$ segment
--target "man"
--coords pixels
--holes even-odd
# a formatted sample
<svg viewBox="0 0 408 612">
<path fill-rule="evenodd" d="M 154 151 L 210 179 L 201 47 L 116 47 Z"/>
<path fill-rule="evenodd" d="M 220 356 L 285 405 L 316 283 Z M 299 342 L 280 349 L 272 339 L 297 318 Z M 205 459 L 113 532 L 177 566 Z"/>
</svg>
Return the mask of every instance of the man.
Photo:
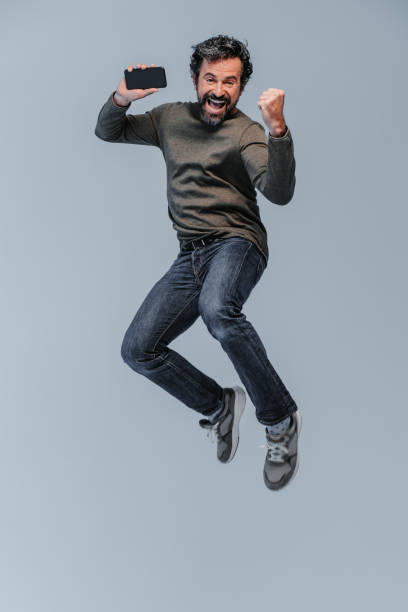
<svg viewBox="0 0 408 612">
<path fill-rule="evenodd" d="M 246 45 L 231 37 L 218 35 L 196 45 L 190 61 L 190 70 L 197 96 L 197 102 L 164 103 L 138 115 L 125 115 L 132 102 L 154 93 L 158 89 L 128 90 L 124 78 L 99 112 L 95 135 L 108 142 L 141 144 L 159 147 L 166 162 L 168 212 L 180 244 L 180 251 L 167 272 L 155 284 L 139 308 L 124 337 L 121 352 L 122 358 L 133 370 L 145 376 L 204 417 L 198 423 L 217 439 L 217 457 L 223 464 L 233 460 L 239 441 L 239 424 L 245 405 L 245 391 L 241 386 L 223 387 L 168 346 L 173 340 L 192 325 L 200 315 L 212 336 L 218 340 L 232 362 L 255 407 L 257 420 L 265 426 L 267 451 L 263 470 L 264 482 L 269 489 L 279 490 L 294 478 L 298 465 L 298 439 L 302 419 L 297 406 L 271 364 L 258 334 L 242 312 L 242 307 L 265 270 L 269 256 L 266 230 L 260 218 L 255 187 L 270 201 L 281 206 L 292 200 L 295 184 L 295 163 L 292 138 L 283 116 L 284 91 L 273 88 L 266 89 L 259 98 L 258 106 L 269 132 L 266 139 L 263 126 L 238 109 L 236 105 L 253 70 Z M 137 68 L 146 69 L 146 64 L 136 64 Z"/>
</svg>

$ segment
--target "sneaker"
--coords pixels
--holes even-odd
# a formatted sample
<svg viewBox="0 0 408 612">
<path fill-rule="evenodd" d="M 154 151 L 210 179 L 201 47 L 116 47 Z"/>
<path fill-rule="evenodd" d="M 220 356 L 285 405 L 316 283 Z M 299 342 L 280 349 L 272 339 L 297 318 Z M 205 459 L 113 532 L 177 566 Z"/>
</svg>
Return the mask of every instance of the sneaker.
<svg viewBox="0 0 408 612">
<path fill-rule="evenodd" d="M 227 463 L 232 460 L 237 450 L 239 439 L 239 423 L 245 407 L 246 397 L 244 389 L 238 386 L 234 387 L 224 389 L 224 408 L 214 423 L 207 419 L 201 419 L 198 424 L 203 428 L 208 430 L 208 435 L 217 438 L 217 459 L 223 463 Z"/>
<path fill-rule="evenodd" d="M 266 445 L 261 446 L 267 448 L 263 474 L 265 485 L 270 489 L 275 490 L 279 490 L 287 484 L 293 479 L 297 472 L 299 464 L 298 451 L 298 440 L 302 420 L 299 410 L 291 415 L 292 423 L 287 431 L 278 435 L 269 434 L 266 428 Z"/>
</svg>

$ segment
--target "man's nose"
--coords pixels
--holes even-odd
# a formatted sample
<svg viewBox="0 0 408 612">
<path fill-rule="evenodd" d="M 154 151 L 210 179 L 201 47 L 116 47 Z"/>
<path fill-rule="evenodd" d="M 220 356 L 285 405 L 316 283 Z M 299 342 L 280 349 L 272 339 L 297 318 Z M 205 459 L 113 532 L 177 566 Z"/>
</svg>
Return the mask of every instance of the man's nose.
<svg viewBox="0 0 408 612">
<path fill-rule="evenodd" d="M 222 98 L 224 95 L 224 87 L 222 83 L 218 83 L 215 87 L 215 94 L 218 98 Z"/>
</svg>

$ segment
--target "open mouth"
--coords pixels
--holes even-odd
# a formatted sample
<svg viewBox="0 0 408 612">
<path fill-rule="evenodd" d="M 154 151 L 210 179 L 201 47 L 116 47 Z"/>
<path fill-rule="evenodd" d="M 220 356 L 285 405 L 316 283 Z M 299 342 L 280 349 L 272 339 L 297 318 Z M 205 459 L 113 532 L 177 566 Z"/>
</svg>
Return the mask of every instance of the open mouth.
<svg viewBox="0 0 408 612">
<path fill-rule="evenodd" d="M 225 108 L 226 104 L 226 102 L 224 101 L 220 102 L 222 103 L 214 102 L 214 100 L 208 99 L 207 98 L 206 104 L 211 110 L 213 112 L 220 112 Z"/>
</svg>

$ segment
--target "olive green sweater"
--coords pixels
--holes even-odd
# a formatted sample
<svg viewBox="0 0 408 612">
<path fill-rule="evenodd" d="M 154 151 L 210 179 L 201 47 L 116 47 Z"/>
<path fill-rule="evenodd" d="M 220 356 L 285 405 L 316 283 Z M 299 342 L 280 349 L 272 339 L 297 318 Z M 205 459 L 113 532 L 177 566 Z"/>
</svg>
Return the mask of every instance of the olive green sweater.
<svg viewBox="0 0 408 612">
<path fill-rule="evenodd" d="M 261 221 L 255 187 L 271 202 L 280 205 L 287 204 L 292 198 L 295 186 L 295 163 L 293 142 L 289 128 L 281 138 L 272 138 L 269 131 L 267 137 L 262 125 L 239 110 L 216 126 L 209 126 L 201 120 L 198 102 L 177 102 L 161 104 L 144 113 L 135 115 L 125 114 L 130 105 L 121 108 L 113 102 L 113 92 L 100 110 L 95 130 L 95 135 L 104 141 L 155 146 L 160 148 L 167 166 L 167 189 L 168 213 L 180 242 L 209 235 L 217 237 L 240 236 L 253 241 L 268 259 L 269 254 L 266 229 Z"/>
</svg>

